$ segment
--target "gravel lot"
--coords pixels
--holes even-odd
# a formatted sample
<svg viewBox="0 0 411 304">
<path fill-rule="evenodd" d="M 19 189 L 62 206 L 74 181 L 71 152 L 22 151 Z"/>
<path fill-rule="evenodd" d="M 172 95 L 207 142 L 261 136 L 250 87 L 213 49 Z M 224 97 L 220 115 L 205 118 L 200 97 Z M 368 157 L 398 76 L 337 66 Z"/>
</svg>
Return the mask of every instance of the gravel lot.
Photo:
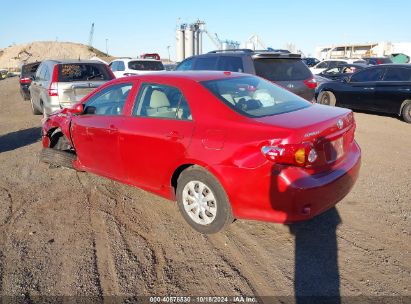
<svg viewBox="0 0 411 304">
<path fill-rule="evenodd" d="M 358 126 L 356 137 L 363 151 L 362 168 L 358 182 L 352 192 L 332 210 L 308 222 L 289 226 L 251 221 L 236 221 L 226 232 L 210 236 L 201 235 L 190 229 L 178 212 L 177 205 L 136 188 L 123 185 L 94 175 L 61 168 L 53 168 L 37 161 L 41 145 L 39 141 L 41 116 L 32 116 L 29 102 L 23 101 L 18 92 L 18 78 L 0 80 L 0 295 L 22 295 L 27 299 L 36 299 L 37 295 L 56 296 L 94 296 L 121 295 L 127 297 L 135 295 L 204 295 L 227 296 L 238 295 L 283 296 L 292 299 L 296 295 L 373 296 L 411 296 L 411 126 L 394 117 L 355 113 Z"/>
</svg>

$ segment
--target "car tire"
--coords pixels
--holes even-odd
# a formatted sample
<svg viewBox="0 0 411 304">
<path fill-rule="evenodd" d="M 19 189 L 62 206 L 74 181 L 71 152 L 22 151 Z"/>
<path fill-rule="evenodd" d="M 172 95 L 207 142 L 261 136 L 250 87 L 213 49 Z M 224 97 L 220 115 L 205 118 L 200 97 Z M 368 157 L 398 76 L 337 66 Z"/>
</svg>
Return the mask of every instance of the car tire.
<svg viewBox="0 0 411 304">
<path fill-rule="evenodd" d="M 61 167 L 73 168 L 73 166 L 72 162 L 77 159 L 75 154 L 68 152 L 50 148 L 43 148 L 40 154 L 40 161 L 56 166 Z"/>
<path fill-rule="evenodd" d="M 332 92 L 328 91 L 322 91 L 319 95 L 317 100 L 319 104 L 327 105 L 331 106 L 335 106 L 336 104 L 336 98 L 334 94 Z"/>
<path fill-rule="evenodd" d="M 408 103 L 403 107 L 402 112 L 402 116 L 405 122 L 410 123 L 411 123 L 411 103 Z"/>
<path fill-rule="evenodd" d="M 225 229 L 234 220 L 230 203 L 224 189 L 215 177 L 205 170 L 198 166 L 194 166 L 188 168 L 181 173 L 177 181 L 177 186 L 176 193 L 179 209 L 183 217 L 192 228 L 201 233 L 207 234 L 211 234 L 219 232 Z M 210 198 L 206 201 L 203 201 L 205 197 Z M 200 195 L 200 188 L 202 191 Z"/>
<path fill-rule="evenodd" d="M 38 110 L 34 105 L 32 99 L 30 99 L 31 106 L 32 110 L 32 113 L 35 115 L 40 115 L 42 114 L 41 111 Z"/>
</svg>

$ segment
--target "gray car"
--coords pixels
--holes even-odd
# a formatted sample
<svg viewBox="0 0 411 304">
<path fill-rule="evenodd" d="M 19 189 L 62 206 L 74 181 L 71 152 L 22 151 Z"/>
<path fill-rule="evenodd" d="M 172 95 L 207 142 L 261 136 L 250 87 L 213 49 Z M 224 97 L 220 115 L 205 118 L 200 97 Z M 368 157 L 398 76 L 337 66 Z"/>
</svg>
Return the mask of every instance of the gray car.
<svg viewBox="0 0 411 304">
<path fill-rule="evenodd" d="M 282 50 L 276 51 L 255 51 L 248 49 L 236 49 L 232 50 L 223 50 L 213 51 L 206 54 L 190 57 L 181 62 L 176 68 L 177 71 L 196 70 L 215 70 L 241 72 L 259 76 L 273 82 L 310 101 L 314 101 L 315 90 L 317 83 L 308 67 L 302 62 L 300 54 L 291 54 L 290 52 Z"/>
<path fill-rule="evenodd" d="M 46 116 L 59 109 L 71 106 L 79 101 L 89 93 L 106 82 L 115 78 L 107 65 L 98 61 L 84 60 L 45 60 L 39 66 L 31 84 L 29 89 L 31 98 L 31 103 L 33 114 L 42 114 Z"/>
</svg>

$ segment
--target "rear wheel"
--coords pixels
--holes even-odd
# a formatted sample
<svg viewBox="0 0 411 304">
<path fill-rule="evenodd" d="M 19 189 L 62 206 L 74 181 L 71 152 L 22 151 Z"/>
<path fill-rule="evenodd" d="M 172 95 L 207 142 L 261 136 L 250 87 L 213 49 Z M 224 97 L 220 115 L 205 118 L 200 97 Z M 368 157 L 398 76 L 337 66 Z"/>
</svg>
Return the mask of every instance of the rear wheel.
<svg viewBox="0 0 411 304">
<path fill-rule="evenodd" d="M 405 122 L 410 123 L 411 123 L 411 103 L 409 103 L 405 105 L 402 110 L 402 116 Z"/>
<path fill-rule="evenodd" d="M 336 99 L 335 95 L 331 92 L 329 91 L 323 91 L 319 94 L 318 99 L 318 103 L 321 104 L 325 105 L 334 106 L 336 105 Z"/>
<path fill-rule="evenodd" d="M 35 107 L 32 99 L 30 99 L 31 106 L 32 110 L 32 112 L 34 115 L 38 115 L 42 114 L 41 111 L 40 111 Z"/>
<path fill-rule="evenodd" d="M 177 201 L 181 214 L 191 227 L 201 233 L 209 234 L 216 233 L 225 229 L 234 220 L 230 204 L 227 196 L 223 188 L 220 184 L 210 173 L 199 167 L 193 166 L 182 172 L 177 182 Z"/>
</svg>

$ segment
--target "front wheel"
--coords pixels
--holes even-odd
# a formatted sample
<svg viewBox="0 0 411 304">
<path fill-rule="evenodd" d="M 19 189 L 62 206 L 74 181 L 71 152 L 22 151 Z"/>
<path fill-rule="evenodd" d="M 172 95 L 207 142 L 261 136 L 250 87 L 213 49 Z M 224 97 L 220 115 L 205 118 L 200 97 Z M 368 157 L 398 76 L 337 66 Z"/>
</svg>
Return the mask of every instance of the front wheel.
<svg viewBox="0 0 411 304">
<path fill-rule="evenodd" d="M 334 94 L 332 92 L 328 91 L 322 91 L 319 95 L 317 100 L 319 104 L 327 105 L 331 106 L 335 106 L 336 104 L 336 98 Z"/>
<path fill-rule="evenodd" d="M 233 222 L 233 217 L 231 207 L 226 194 L 223 188 L 217 180 L 209 173 L 201 168 L 195 166 L 189 168 L 182 172 L 177 182 L 177 201 L 181 214 L 191 227 L 201 233 L 210 234 L 224 230 L 227 226 Z"/>
<path fill-rule="evenodd" d="M 405 105 L 402 110 L 402 116 L 405 122 L 410 123 L 411 123 L 411 103 L 409 103 Z"/>
</svg>

